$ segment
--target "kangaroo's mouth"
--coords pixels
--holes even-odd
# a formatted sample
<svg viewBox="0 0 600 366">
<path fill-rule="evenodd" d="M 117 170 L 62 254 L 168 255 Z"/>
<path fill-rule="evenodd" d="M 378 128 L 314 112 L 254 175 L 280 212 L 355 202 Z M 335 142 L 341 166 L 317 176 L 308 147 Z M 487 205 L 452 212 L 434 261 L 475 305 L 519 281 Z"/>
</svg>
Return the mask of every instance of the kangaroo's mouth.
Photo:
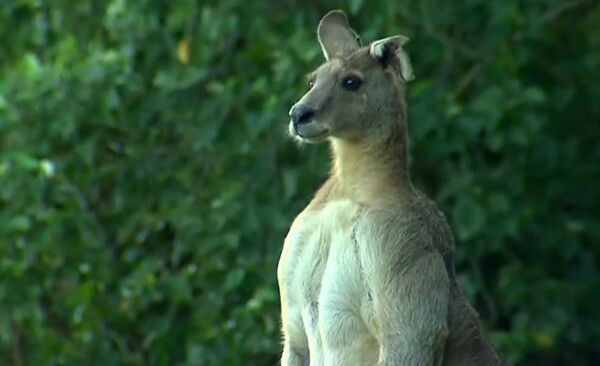
<svg viewBox="0 0 600 366">
<path fill-rule="evenodd" d="M 289 133 L 294 137 L 299 140 L 304 142 L 315 143 L 321 142 L 327 138 L 329 134 L 329 130 L 325 127 L 313 120 L 313 121 L 306 123 L 295 123 L 292 121 L 290 121 L 289 126 Z"/>
</svg>

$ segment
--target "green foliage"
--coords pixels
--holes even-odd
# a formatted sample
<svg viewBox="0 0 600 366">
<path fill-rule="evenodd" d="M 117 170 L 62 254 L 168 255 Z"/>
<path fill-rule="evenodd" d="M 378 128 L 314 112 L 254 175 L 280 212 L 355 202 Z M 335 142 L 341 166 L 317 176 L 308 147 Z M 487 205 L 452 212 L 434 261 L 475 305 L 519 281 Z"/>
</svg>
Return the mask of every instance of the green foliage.
<svg viewBox="0 0 600 366">
<path fill-rule="evenodd" d="M 400 32 L 412 37 L 408 47 L 417 77 L 409 92 L 412 173 L 417 186 L 435 198 L 450 219 L 457 241 L 457 265 L 465 290 L 479 311 L 493 341 L 510 360 L 522 365 L 592 365 L 599 356 L 600 333 L 600 201 L 600 103 L 600 8 L 592 1 L 438 1 L 368 2 L 200 0 L 73 1 L 5 0 L 0 4 L 0 229 L 0 365 L 276 365 L 279 351 L 279 306 L 275 272 L 282 240 L 291 221 L 326 175 L 328 160 L 325 146 L 298 150 L 285 135 L 288 108 L 303 92 L 303 75 L 323 60 L 315 35 L 316 22 L 328 9 L 342 7 L 351 13 L 352 23 L 366 41 Z"/>
</svg>

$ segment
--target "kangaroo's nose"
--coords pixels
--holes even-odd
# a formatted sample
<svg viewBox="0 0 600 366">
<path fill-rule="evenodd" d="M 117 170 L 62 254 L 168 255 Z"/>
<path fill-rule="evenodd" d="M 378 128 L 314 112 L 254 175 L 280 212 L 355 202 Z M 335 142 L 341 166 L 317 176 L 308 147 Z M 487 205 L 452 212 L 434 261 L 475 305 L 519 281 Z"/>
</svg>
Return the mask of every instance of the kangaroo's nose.
<svg viewBox="0 0 600 366">
<path fill-rule="evenodd" d="M 315 114 L 315 110 L 308 106 L 304 104 L 294 105 L 290 110 L 289 114 L 294 124 L 302 124 L 310 122 Z"/>
</svg>

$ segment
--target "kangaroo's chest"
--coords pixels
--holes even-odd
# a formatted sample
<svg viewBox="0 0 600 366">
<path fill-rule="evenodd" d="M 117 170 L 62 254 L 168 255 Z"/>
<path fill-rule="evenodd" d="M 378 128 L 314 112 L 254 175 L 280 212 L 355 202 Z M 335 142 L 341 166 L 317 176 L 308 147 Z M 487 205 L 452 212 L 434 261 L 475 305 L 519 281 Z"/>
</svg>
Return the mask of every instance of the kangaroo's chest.
<svg viewBox="0 0 600 366">
<path fill-rule="evenodd" d="M 372 364 L 376 360 L 374 352 L 366 351 L 374 349 L 374 341 L 369 332 L 372 304 L 363 269 L 365 263 L 359 254 L 365 244 L 357 241 L 356 231 L 364 228 L 364 217 L 359 206 L 349 201 L 332 202 L 317 212 L 300 216 L 294 223 L 286 239 L 278 270 L 284 316 L 284 335 L 299 348 L 304 349 L 310 356 L 311 365 L 345 364 L 350 365 Z"/>
</svg>

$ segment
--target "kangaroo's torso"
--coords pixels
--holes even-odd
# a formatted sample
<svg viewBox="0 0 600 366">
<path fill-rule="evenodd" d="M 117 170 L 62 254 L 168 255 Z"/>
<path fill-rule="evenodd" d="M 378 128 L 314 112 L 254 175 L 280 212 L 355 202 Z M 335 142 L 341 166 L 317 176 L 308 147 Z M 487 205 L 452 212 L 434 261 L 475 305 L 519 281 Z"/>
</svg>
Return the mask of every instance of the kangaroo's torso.
<svg viewBox="0 0 600 366">
<path fill-rule="evenodd" d="M 284 244 L 284 249 L 279 266 L 279 275 L 286 316 L 289 320 L 288 330 L 289 341 L 305 353 L 304 357 L 310 357 L 310 366 L 329 365 L 376 365 L 378 356 L 377 342 L 371 335 L 370 327 L 375 326 L 369 318 L 373 310 L 369 293 L 362 274 L 362 267 L 367 264 L 359 253 L 367 250 L 366 243 L 357 242 L 356 231 L 369 226 L 368 217 L 360 206 L 351 201 L 342 199 L 329 202 L 317 209 L 303 212 L 294 222 Z"/>
<path fill-rule="evenodd" d="M 407 215 L 415 225 L 427 225 L 430 238 L 431 249 L 440 252 L 446 264 L 451 284 L 451 301 L 448 315 L 449 335 L 446 345 L 443 365 L 500 365 L 494 353 L 481 337 L 477 315 L 464 298 L 455 283 L 452 265 L 452 241 L 447 224 L 433 203 L 415 191 L 414 196 L 402 202 L 392 200 L 383 207 L 373 207 L 362 205 L 342 197 L 332 198 L 316 205 L 312 204 L 296 218 L 286 238 L 278 269 L 284 321 L 284 330 L 290 344 L 310 366 L 353 365 L 360 366 L 377 365 L 379 354 L 379 343 L 375 337 L 377 325 L 373 317 L 373 299 L 364 276 L 365 268 L 376 268 L 383 258 L 371 249 L 369 238 L 376 238 L 393 225 L 394 220 L 405 220 Z"/>
</svg>

